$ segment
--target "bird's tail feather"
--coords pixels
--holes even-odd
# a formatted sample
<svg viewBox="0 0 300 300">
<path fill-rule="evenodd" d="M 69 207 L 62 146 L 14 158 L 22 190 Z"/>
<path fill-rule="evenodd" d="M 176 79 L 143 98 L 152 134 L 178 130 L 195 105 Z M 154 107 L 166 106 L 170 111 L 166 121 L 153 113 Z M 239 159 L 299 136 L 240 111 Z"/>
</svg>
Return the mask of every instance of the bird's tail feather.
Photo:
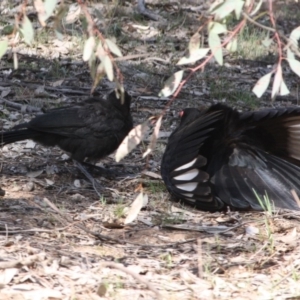
<svg viewBox="0 0 300 300">
<path fill-rule="evenodd" d="M 7 144 L 13 143 L 19 141 L 25 140 L 28 139 L 32 139 L 36 136 L 40 134 L 29 129 L 24 129 L 22 130 L 16 130 L 5 132 L 1 132 L 0 135 L 0 145 L 3 146 Z"/>
<path fill-rule="evenodd" d="M 256 159 L 258 164 L 261 160 L 261 166 L 253 167 L 246 167 L 235 165 L 226 164 L 215 174 L 214 179 L 216 193 L 224 202 L 233 207 L 242 208 L 252 207 L 254 209 L 260 209 L 260 205 L 255 195 L 254 190 L 262 199 L 265 194 L 273 202 L 275 207 L 297 210 L 300 210 L 300 208 L 291 191 L 293 190 L 300 196 L 300 181 L 299 177 L 300 171 L 300 167 L 278 157 L 265 153 L 262 151 L 258 151 Z"/>
</svg>

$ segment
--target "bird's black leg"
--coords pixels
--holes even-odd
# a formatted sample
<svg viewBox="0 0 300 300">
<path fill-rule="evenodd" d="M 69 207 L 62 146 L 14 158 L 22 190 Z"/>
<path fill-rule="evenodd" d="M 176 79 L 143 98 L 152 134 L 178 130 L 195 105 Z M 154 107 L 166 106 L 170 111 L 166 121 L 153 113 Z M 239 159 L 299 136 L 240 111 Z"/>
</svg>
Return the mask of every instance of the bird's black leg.
<svg viewBox="0 0 300 300">
<path fill-rule="evenodd" d="M 123 172 L 115 169 L 108 169 L 98 166 L 92 164 L 87 162 L 82 162 L 81 164 L 86 167 L 92 172 L 94 171 L 98 174 L 102 176 L 107 177 L 111 179 L 115 179 L 121 177 L 136 177 L 136 174 L 131 174 L 127 172 Z"/>
<path fill-rule="evenodd" d="M 100 198 L 102 196 L 100 192 L 97 190 L 102 188 L 98 182 L 96 180 L 87 170 L 81 163 L 75 160 L 73 160 L 75 165 L 78 167 L 78 168 L 86 177 L 92 184 L 95 191 Z"/>
<path fill-rule="evenodd" d="M 81 165 L 86 167 L 91 171 L 93 172 L 94 171 L 99 175 L 105 176 L 112 178 L 114 178 L 116 174 L 114 170 L 107 169 L 99 166 L 97 166 L 87 162 L 82 162 Z"/>
</svg>

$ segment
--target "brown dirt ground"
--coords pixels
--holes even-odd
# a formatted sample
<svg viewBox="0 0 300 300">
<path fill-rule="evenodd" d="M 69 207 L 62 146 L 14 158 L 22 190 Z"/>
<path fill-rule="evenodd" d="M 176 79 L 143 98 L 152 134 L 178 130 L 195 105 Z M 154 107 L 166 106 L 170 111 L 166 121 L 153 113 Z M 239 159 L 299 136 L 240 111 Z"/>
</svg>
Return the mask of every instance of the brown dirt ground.
<svg viewBox="0 0 300 300">
<path fill-rule="evenodd" d="M 102 166 L 126 171 L 133 175 L 114 180 L 94 175 L 103 187 L 103 198 L 99 199 L 91 185 L 59 149 L 42 147 L 25 141 L 5 146 L 0 153 L 1 172 L 0 187 L 7 193 L 0 199 L 0 299 L 128 299 L 159 299 L 155 292 L 160 292 L 162 299 L 300 299 L 300 290 L 299 215 L 293 212 L 279 212 L 271 216 L 261 212 L 206 213 L 171 202 L 162 181 L 142 173 L 145 169 L 159 175 L 161 157 L 167 138 L 162 138 L 147 163 L 141 156 L 148 146 L 146 141 L 117 165 L 112 155 L 100 162 Z M 152 22 L 132 13 L 132 4 L 125 1 L 117 9 L 111 4 L 104 6 L 99 3 L 92 8 L 98 8 L 104 16 L 98 25 L 105 34 L 117 36 L 117 42 L 124 55 L 149 53 L 149 57 L 119 63 L 127 90 L 133 95 L 132 112 L 136 124 L 142 123 L 147 117 L 161 113 L 167 102 L 156 97 L 166 79 L 178 69 L 174 64 L 184 53 L 189 38 L 197 28 L 202 1 L 191 1 L 162 3 L 153 1 L 150 8 L 164 18 L 159 22 Z M 86 64 L 81 61 L 82 41 L 75 33 L 80 32 L 81 25 L 79 21 L 69 27 L 64 42 L 41 36 L 34 49 L 21 44 L 16 49 L 19 54 L 19 70 L 12 70 L 12 57 L 9 53 L 0 62 L 0 98 L 20 104 L 18 110 L 0 101 L 1 114 L 0 123 L 4 130 L 29 119 L 36 113 L 26 113 L 26 105 L 46 108 L 75 103 L 88 97 L 92 82 Z M 204 105 L 220 100 L 241 109 L 264 106 L 297 104 L 299 80 L 287 70 L 284 75 L 293 94 L 279 98 L 273 103 L 269 102 L 270 92 L 262 100 L 245 103 L 235 91 L 250 91 L 257 79 L 268 70 L 270 62 L 265 58 L 249 61 L 227 56 L 227 68 L 220 68 L 214 63 L 208 65 L 204 73 L 197 73 L 184 88 L 165 116 L 161 131 L 169 134 L 177 126 L 177 112 L 184 107 Z M 150 201 L 134 223 L 124 226 L 124 209 L 130 205 L 137 195 L 141 183 Z M 288 33 L 295 25 L 296 19 L 279 19 L 281 27 Z M 112 85 L 104 78 L 95 94 L 104 95 Z M 4 10 L 5 0 L 0 8 L 1 19 L 13 21 L 13 11 Z M 235 85 L 221 86 L 226 78 Z M 297 4 L 291 4 L 290 10 L 298 8 Z M 124 272 L 119 265 L 127 267 Z"/>
</svg>

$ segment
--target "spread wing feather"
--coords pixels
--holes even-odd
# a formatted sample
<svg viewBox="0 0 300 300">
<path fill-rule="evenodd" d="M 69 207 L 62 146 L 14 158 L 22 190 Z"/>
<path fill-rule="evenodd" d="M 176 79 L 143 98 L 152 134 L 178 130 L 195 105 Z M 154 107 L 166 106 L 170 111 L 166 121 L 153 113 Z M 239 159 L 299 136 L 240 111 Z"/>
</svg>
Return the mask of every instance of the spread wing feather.
<svg viewBox="0 0 300 300">
<path fill-rule="evenodd" d="M 261 197 L 266 194 L 276 207 L 300 210 L 290 191 L 294 189 L 300 196 L 300 108 L 293 108 L 271 109 L 255 112 L 239 113 L 223 105 L 216 105 L 203 112 L 193 109 L 185 110 L 188 114 L 171 136 L 162 160 L 162 176 L 170 192 L 178 198 L 182 199 L 201 209 L 208 210 L 218 210 L 227 205 L 240 209 L 262 209 L 253 190 Z"/>
</svg>

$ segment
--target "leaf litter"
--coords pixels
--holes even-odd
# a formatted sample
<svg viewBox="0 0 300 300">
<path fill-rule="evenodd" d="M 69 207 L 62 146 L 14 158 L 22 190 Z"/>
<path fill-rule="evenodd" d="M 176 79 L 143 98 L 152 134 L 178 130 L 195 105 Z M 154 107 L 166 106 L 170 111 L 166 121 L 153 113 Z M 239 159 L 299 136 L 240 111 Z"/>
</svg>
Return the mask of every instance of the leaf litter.
<svg viewBox="0 0 300 300">
<path fill-rule="evenodd" d="M 159 138 L 156 131 L 156 150 L 150 153 L 147 166 L 141 155 L 147 151 L 148 142 L 142 143 L 119 163 L 114 163 L 114 155 L 100 161 L 101 166 L 129 171 L 133 176 L 113 180 L 97 176 L 97 180 L 105 187 L 102 199 L 97 198 L 92 188 L 58 148 L 49 149 L 26 141 L 6 146 L 1 150 L 1 187 L 7 194 L 1 195 L 0 218 L 0 299 L 126 299 L 131 296 L 137 299 L 258 299 L 285 299 L 300 296 L 299 277 L 300 262 L 299 245 L 299 215 L 294 212 L 280 212 L 269 217 L 260 212 L 241 212 L 211 213 L 203 212 L 169 201 L 169 196 L 161 181 L 159 170 L 161 155 L 166 143 L 166 137 Z M 0 121 L 2 128 L 7 129 L 17 124 L 28 120 L 36 113 L 31 107 L 45 108 L 76 103 L 88 96 L 91 86 L 88 68 L 81 60 L 82 54 L 81 45 L 72 39 L 62 41 L 49 38 L 49 45 L 33 48 L 17 47 L 16 51 L 23 56 L 19 59 L 26 67 L 12 72 L 12 61 L 1 59 L 0 84 L 2 94 L 0 103 L 2 115 Z M 187 1 L 182 6 L 190 28 L 177 26 L 183 22 L 172 17 L 173 29 L 168 29 L 164 43 L 152 46 L 159 32 L 157 23 L 149 21 L 149 26 L 140 27 L 127 12 L 122 16 L 124 24 L 122 30 L 129 41 L 116 42 L 124 55 L 148 54 L 137 61 L 120 61 L 119 65 L 125 79 L 126 87 L 134 97 L 132 109 L 136 125 L 141 124 L 150 117 L 161 115 L 167 101 L 156 96 L 161 88 L 162 79 L 169 77 L 176 72 L 170 68 L 170 60 L 177 62 L 184 56 L 185 48 L 198 25 L 196 7 Z M 224 100 L 235 89 L 252 88 L 261 76 L 272 71 L 266 64 L 250 64 L 225 59 L 226 73 L 216 75 L 217 65 L 207 66 L 205 78 L 203 73 L 196 74 L 184 88 L 163 119 L 161 131 L 169 133 L 173 131 L 178 121 L 177 114 L 183 107 Z M 237 86 L 224 89 L 223 95 L 215 95 L 208 83 L 221 81 L 230 76 Z M 274 105 L 288 105 L 297 101 L 297 95 L 293 94 L 286 100 L 278 97 Z M 95 95 L 101 95 L 113 86 L 104 78 Z M 148 205 L 144 207 L 144 199 L 134 190 L 143 184 L 143 195 L 148 197 Z M 66 74 L 57 73 L 52 60 L 60 56 L 59 66 Z M 73 13 L 69 13 L 68 20 L 78 19 L 79 10 L 75 7 Z M 119 17 L 109 15 L 103 22 L 108 26 Z M 172 57 L 174 43 L 181 53 L 178 57 Z M 126 219 L 126 210 L 135 199 L 139 199 L 129 212 Z M 240 100 L 233 104 L 240 109 L 246 108 Z M 259 106 L 270 106 L 263 96 Z M 171 1 L 170 6 L 176 15 L 176 3 Z M 163 13 L 155 1 L 152 8 Z M 289 74 L 283 74 L 289 78 L 288 83 L 294 78 Z M 9 102 L 20 105 L 20 110 Z M 114 228 L 104 224 L 117 224 Z M 24 24 L 32 37 L 31 29 Z M 85 53 L 85 60 L 91 54 Z M 137 44 L 136 38 L 143 40 Z"/>
</svg>

